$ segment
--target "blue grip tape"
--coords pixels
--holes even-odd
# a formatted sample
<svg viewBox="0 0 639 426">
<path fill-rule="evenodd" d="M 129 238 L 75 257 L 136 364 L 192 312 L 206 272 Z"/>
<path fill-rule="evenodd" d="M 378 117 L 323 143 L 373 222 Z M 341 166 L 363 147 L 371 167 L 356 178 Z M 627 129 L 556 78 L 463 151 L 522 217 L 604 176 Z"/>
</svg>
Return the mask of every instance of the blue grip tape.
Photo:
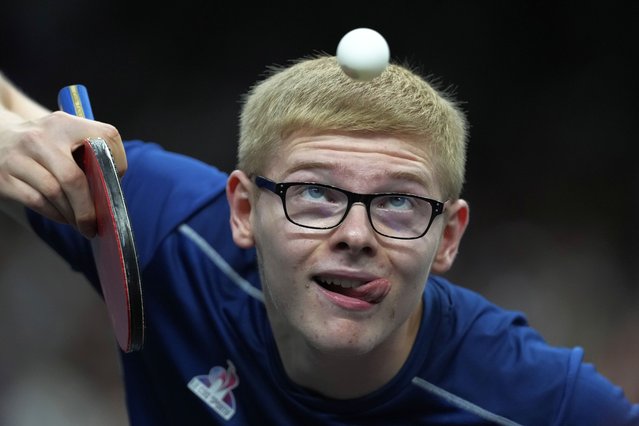
<svg viewBox="0 0 639 426">
<path fill-rule="evenodd" d="M 65 112 L 88 119 L 93 120 L 94 118 L 86 87 L 82 85 L 70 85 L 61 89 L 58 95 L 58 104 L 60 109 Z"/>
</svg>

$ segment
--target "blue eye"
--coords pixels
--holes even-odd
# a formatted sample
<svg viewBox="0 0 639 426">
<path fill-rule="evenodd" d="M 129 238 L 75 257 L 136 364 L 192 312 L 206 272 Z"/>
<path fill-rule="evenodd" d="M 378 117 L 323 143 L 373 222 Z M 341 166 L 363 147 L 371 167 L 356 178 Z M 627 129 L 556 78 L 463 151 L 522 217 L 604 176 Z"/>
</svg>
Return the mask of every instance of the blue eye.
<svg viewBox="0 0 639 426">
<path fill-rule="evenodd" d="M 310 198 L 316 200 L 324 197 L 326 193 L 326 189 L 322 187 L 314 186 L 306 186 L 302 192 L 301 194 L 302 196 Z"/>
<path fill-rule="evenodd" d="M 414 204 L 411 197 L 407 197 L 398 195 L 393 195 L 380 198 L 376 204 L 378 208 L 389 210 L 409 210 L 414 208 Z"/>
<path fill-rule="evenodd" d="M 397 197 L 397 196 L 389 199 L 389 203 L 394 207 L 402 207 L 406 205 L 408 203 L 408 199 L 404 197 Z"/>
</svg>

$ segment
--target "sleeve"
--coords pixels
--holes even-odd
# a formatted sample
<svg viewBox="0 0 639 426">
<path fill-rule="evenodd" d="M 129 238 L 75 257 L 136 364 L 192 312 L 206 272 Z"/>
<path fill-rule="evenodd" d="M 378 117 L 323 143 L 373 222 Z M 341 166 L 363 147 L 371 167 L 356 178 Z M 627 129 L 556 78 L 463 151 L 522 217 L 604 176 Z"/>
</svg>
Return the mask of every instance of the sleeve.
<svg viewBox="0 0 639 426">
<path fill-rule="evenodd" d="M 227 175 L 206 163 L 183 155 L 166 151 L 156 144 L 133 141 L 126 143 L 129 168 L 122 181 L 122 185 L 131 221 L 141 270 L 148 264 L 158 246 L 169 233 L 225 190 Z"/>
<path fill-rule="evenodd" d="M 451 349 L 445 353 L 444 362 L 454 362 L 453 367 L 443 371 L 455 371 L 456 375 L 449 372 L 442 381 L 444 387 L 489 410 L 526 425 L 597 426 L 639 426 L 639 405 L 631 404 L 620 389 L 596 371 L 592 364 L 584 363 L 582 348 L 565 348 L 549 345 L 537 331 L 529 325 L 523 314 L 502 309 L 467 289 L 444 285 L 449 307 L 446 322 L 450 324 L 451 334 L 446 336 Z"/>
<path fill-rule="evenodd" d="M 568 425 L 635 426 L 639 426 L 639 404 L 633 404 L 626 398 L 622 389 L 612 383 L 597 371 L 593 365 L 588 363 L 581 363 L 577 366 L 575 377 L 570 383 L 571 388 L 566 391 L 567 399 L 557 424 Z"/>
<path fill-rule="evenodd" d="M 224 191 L 227 176 L 215 168 L 198 160 L 166 151 L 156 144 L 139 141 L 127 141 L 125 145 L 129 167 L 121 183 L 134 236 L 140 269 L 142 271 L 149 262 L 161 241 L 177 226 L 209 201 Z M 73 270 L 83 273 L 99 291 L 97 275 L 91 251 L 90 241 L 84 238 L 70 226 L 51 221 L 30 210 L 26 214 L 35 233 L 67 261 Z"/>
</svg>

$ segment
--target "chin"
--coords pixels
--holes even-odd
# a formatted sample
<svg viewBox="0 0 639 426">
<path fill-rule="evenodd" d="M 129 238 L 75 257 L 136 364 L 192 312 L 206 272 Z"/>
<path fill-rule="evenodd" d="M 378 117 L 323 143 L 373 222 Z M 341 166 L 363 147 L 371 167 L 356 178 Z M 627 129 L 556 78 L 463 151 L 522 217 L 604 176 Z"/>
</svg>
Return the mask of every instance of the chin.
<svg viewBox="0 0 639 426">
<path fill-rule="evenodd" d="M 344 327 L 338 329 L 331 333 L 331 330 L 324 329 L 319 331 L 314 330 L 309 333 L 306 338 L 308 345 L 320 354 L 326 356 L 347 357 L 364 355 L 370 352 L 382 341 L 369 333 L 348 329 L 354 327 Z"/>
</svg>

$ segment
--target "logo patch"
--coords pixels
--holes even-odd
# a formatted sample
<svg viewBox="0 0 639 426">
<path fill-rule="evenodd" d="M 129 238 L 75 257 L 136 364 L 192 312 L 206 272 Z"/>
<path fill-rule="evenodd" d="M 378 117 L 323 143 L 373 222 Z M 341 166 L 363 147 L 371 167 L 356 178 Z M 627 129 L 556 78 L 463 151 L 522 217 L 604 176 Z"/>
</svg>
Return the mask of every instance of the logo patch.
<svg viewBox="0 0 639 426">
<path fill-rule="evenodd" d="M 239 385 L 239 379 L 237 376 L 235 368 L 231 361 L 227 359 L 228 368 L 226 369 L 220 366 L 213 367 L 207 375 L 199 375 L 192 378 L 188 384 L 189 389 L 225 420 L 229 420 L 236 412 L 236 403 L 232 390 Z"/>
</svg>

